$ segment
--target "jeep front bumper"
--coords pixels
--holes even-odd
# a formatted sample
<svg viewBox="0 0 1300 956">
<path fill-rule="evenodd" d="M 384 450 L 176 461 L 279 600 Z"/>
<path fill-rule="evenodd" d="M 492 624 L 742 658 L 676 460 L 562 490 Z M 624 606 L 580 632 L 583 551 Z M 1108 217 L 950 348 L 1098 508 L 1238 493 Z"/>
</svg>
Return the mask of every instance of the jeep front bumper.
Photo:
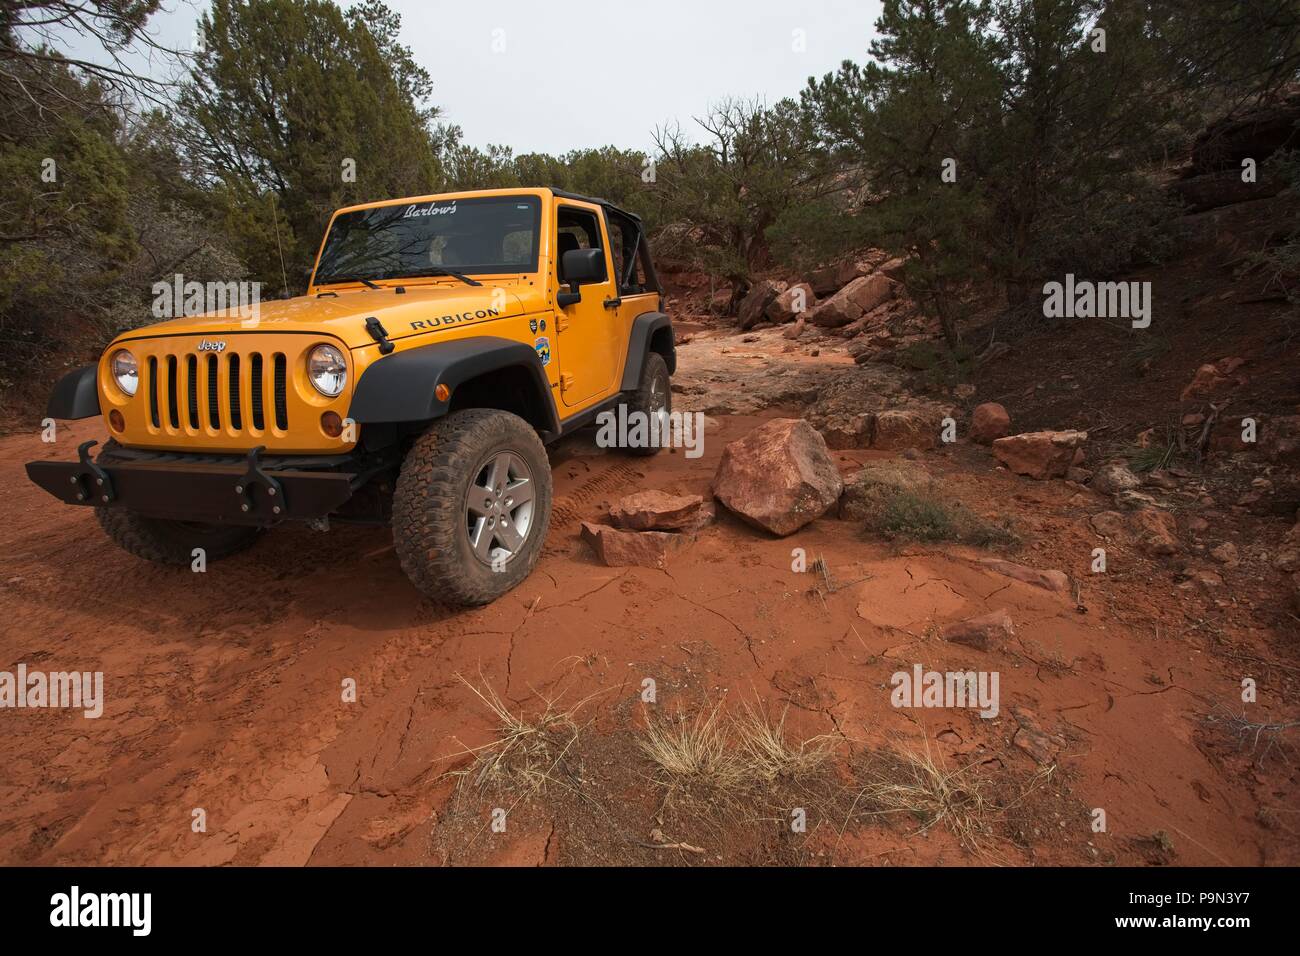
<svg viewBox="0 0 1300 956">
<path fill-rule="evenodd" d="M 297 470 L 263 467 L 260 448 L 252 450 L 242 463 L 156 460 L 93 462 L 88 451 L 96 442 L 87 442 L 78 448 L 78 462 L 35 461 L 26 464 L 27 475 L 34 483 L 65 503 L 106 507 L 122 507 L 145 516 L 185 521 L 264 526 L 285 520 L 322 518 L 337 510 L 353 495 L 355 474 L 346 472 Z"/>
</svg>

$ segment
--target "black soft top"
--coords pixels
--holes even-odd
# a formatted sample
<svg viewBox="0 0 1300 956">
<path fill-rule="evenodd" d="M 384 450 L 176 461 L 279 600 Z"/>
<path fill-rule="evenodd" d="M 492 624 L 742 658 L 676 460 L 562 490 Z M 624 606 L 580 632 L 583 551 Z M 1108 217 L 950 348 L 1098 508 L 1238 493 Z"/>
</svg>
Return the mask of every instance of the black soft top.
<svg viewBox="0 0 1300 956">
<path fill-rule="evenodd" d="M 606 199 L 578 194 L 548 186 L 547 188 L 555 195 L 562 198 L 571 199 L 596 204 L 633 220 L 640 225 L 642 221 L 639 215 L 619 207 Z"/>
</svg>

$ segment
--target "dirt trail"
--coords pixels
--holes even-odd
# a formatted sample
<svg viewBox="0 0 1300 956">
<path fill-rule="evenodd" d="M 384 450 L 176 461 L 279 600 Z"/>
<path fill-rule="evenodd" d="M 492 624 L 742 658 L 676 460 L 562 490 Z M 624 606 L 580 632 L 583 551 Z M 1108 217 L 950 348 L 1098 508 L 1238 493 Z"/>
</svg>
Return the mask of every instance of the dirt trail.
<svg viewBox="0 0 1300 956">
<path fill-rule="evenodd" d="M 1189 597 L 1134 564 L 1104 586 L 1091 583 L 1077 489 L 1058 482 L 1032 486 L 993 468 L 985 453 L 970 448 L 925 455 L 927 465 L 975 510 L 994 515 L 1010 505 L 1034 530 L 1034 544 L 1011 560 L 1064 571 L 1085 584 L 1080 600 L 1011 579 L 979 562 L 987 553 L 961 547 L 902 547 L 864 538 L 853 524 L 826 517 L 788 539 L 774 540 L 724 514 L 663 571 L 604 568 L 578 538 L 578 520 L 599 517 L 610 502 L 637 489 L 706 493 L 724 445 L 780 411 L 712 415 L 701 459 L 675 453 L 640 460 L 601 452 L 582 434 L 552 450 L 558 503 L 545 556 L 527 583 L 490 607 L 461 613 L 422 600 L 404 579 L 385 529 L 276 530 L 248 553 L 198 573 L 153 568 L 108 544 L 90 513 L 61 505 L 25 480 L 24 460 L 66 456 L 99 425 L 64 424 L 53 447 L 34 433 L 0 439 L 0 475 L 9 490 L 0 541 L 0 669 L 103 670 L 107 703 L 98 721 L 61 711 L 0 710 L 0 864 L 424 864 L 438 861 L 430 842 L 452 786 L 442 775 L 494 736 L 492 717 L 456 675 L 483 680 L 521 708 L 561 691 L 569 701 L 598 693 L 593 707 L 613 724 L 637 710 L 641 680 L 653 676 L 662 705 L 693 707 L 724 694 L 789 707 L 789 728 L 798 735 L 838 734 L 858 743 L 927 742 L 956 766 L 976 761 L 1032 773 L 1037 764 L 1013 741 L 1021 727 L 1013 708 L 1028 708 L 1062 744 L 1045 816 L 1028 822 L 1022 846 L 1005 848 L 1007 862 L 1087 863 L 1296 864 L 1297 773 L 1282 751 L 1262 761 L 1208 730 L 1204 717 L 1237 700 L 1245 671 L 1277 693 L 1296 671 L 1228 661 L 1224 647 L 1263 661 L 1277 635 L 1234 632 L 1231 646 L 1189 627 Z M 1001 713 L 988 721 L 971 711 L 894 709 L 889 675 L 918 663 L 937 670 L 999 670 Z M 882 824 L 839 843 L 835 862 L 970 862 L 946 834 Z M 733 375 L 719 386 L 742 389 L 768 377 L 763 359 L 726 363 L 708 335 L 681 350 L 682 384 Z M 940 641 L 937 627 L 997 608 L 1009 609 L 1018 633 L 1007 652 L 987 653 Z M 522 828 L 483 847 L 484 862 L 536 863 L 555 859 L 547 829 Z M 791 573 L 791 549 L 822 557 L 837 589 L 817 594 L 815 576 Z M 799 361 L 835 371 L 849 360 L 830 349 Z M 630 793 L 646 789 L 645 766 L 622 767 Z M 618 862 L 667 862 L 651 850 L 625 848 Z M 846 473 L 878 452 L 834 452 Z M 1090 831 L 1090 809 L 1106 809 L 1107 833 Z M 342 703 L 342 683 L 355 679 L 358 702 Z M 774 355 L 782 346 L 770 336 L 751 348 Z M 206 833 L 192 828 L 196 808 L 206 813 Z"/>
</svg>

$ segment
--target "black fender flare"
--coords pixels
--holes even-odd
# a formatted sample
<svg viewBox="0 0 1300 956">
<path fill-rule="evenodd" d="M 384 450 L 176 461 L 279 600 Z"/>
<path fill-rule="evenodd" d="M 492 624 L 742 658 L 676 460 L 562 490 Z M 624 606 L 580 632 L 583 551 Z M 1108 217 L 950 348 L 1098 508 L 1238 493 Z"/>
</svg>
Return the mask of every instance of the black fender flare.
<svg viewBox="0 0 1300 956">
<path fill-rule="evenodd" d="M 638 315 L 633 321 L 629 337 L 627 357 L 620 387 L 621 391 L 632 391 L 638 387 L 647 353 L 651 350 L 652 342 L 658 340 L 662 346 L 655 350 L 664 355 L 670 374 L 675 373 L 675 341 L 670 317 L 663 312 L 652 311 Z M 662 330 L 667 329 L 666 335 Z"/>
<path fill-rule="evenodd" d="M 474 336 L 400 350 L 368 366 L 359 379 L 349 407 L 349 417 L 358 424 L 425 421 L 446 415 L 457 387 L 484 374 L 512 367 L 525 368 L 536 388 L 536 399 L 542 403 L 541 417 L 549 423 L 549 432 L 558 433 L 560 426 L 549 382 L 536 351 L 527 344 L 497 336 Z M 446 401 L 438 399 L 435 393 L 438 385 L 446 385 L 451 393 Z"/>
<path fill-rule="evenodd" d="M 97 416 L 101 413 L 97 385 L 97 366 L 86 366 L 77 369 L 63 376 L 56 384 L 51 394 L 47 407 L 47 417 L 68 420 L 84 419 Z"/>
</svg>

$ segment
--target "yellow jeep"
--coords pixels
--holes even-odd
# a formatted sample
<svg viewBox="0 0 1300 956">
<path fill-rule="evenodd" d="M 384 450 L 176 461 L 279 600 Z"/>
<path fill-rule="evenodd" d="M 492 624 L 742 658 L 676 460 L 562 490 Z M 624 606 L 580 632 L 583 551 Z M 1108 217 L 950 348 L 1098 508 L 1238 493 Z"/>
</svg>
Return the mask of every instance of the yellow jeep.
<svg viewBox="0 0 1300 956">
<path fill-rule="evenodd" d="M 235 313 L 186 316 L 126 332 L 109 344 L 98 363 L 62 378 L 50 399 L 49 416 L 62 420 L 103 416 L 111 438 L 95 458 L 84 442 L 75 462 L 30 462 L 29 478 L 64 502 L 93 506 L 102 527 L 122 548 L 144 559 L 179 565 L 226 556 L 248 547 L 263 530 L 286 520 L 305 520 L 325 530 L 330 520 L 391 524 L 400 565 L 419 590 L 432 598 L 460 604 L 486 604 L 524 580 L 539 558 L 552 510 L 552 481 L 545 445 L 623 404 L 623 415 L 665 416 L 670 410 L 669 375 L 676 369 L 673 333 L 639 218 L 607 202 L 546 188 L 449 193 L 366 204 L 338 210 L 330 221 L 305 295 Z M 656 445 L 643 443 L 631 453 L 653 454 Z"/>
</svg>

